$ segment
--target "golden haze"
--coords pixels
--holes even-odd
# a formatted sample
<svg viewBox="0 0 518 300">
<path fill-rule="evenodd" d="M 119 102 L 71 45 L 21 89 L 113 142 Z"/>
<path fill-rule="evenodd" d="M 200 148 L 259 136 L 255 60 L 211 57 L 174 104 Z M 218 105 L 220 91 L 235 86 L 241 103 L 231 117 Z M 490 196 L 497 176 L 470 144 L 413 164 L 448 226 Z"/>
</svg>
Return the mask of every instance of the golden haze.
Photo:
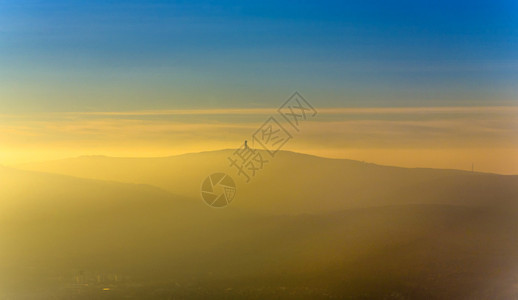
<svg viewBox="0 0 518 300">
<path fill-rule="evenodd" d="M 395 166 L 445 168 L 470 170 L 473 164 L 476 171 L 509 174 L 518 174 L 518 107 L 412 107 L 390 108 L 322 108 L 314 121 L 305 124 L 300 133 L 286 145 L 285 149 L 327 157 L 344 158 Z M 0 137 L 2 144 L 0 151 L 0 164 L 9 165 L 87 155 L 103 155 L 121 157 L 156 157 L 237 147 L 255 131 L 268 116 L 276 114 L 275 109 L 262 108 L 258 109 L 225 109 L 169 110 L 114 112 L 91 112 L 45 113 L 25 115 L 0 115 Z"/>
</svg>

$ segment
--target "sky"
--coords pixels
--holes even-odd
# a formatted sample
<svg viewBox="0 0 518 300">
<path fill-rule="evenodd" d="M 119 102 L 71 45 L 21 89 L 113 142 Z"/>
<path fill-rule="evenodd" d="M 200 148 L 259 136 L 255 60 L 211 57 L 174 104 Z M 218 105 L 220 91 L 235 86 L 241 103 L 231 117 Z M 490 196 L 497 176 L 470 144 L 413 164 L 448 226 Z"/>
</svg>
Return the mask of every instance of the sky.
<svg viewBox="0 0 518 300">
<path fill-rule="evenodd" d="M 0 1 L 0 109 L 5 112 L 50 111 L 102 111 L 177 108 L 270 107 L 297 89 L 324 107 L 363 106 L 513 105 L 517 97 L 518 43 L 518 3 L 514 1 L 316 1 L 18 1 Z"/>
<path fill-rule="evenodd" d="M 474 155 L 466 160 L 486 160 L 487 171 L 518 173 L 515 158 L 516 126 L 514 114 L 518 93 L 518 1 L 161 1 L 0 1 L 0 164 L 84 154 L 105 154 L 130 156 L 161 155 L 229 146 L 244 131 L 260 124 L 259 117 L 247 123 L 248 114 L 227 114 L 220 110 L 244 109 L 249 110 L 275 109 L 294 91 L 300 91 L 317 109 L 338 111 L 337 128 L 322 144 L 310 137 L 301 138 L 293 149 L 311 153 L 411 166 L 460 167 L 455 163 L 469 147 Z M 168 120 L 105 115 L 86 118 L 84 113 L 170 111 L 172 110 L 219 111 L 218 117 L 182 117 L 168 113 Z M 430 113 L 433 131 L 422 134 L 408 118 L 418 123 L 431 121 L 414 117 L 405 108 L 423 108 L 426 113 L 436 106 L 453 110 Z M 192 123 L 211 128 L 216 124 L 227 128 L 224 138 L 198 140 L 199 133 Z M 359 122 L 358 118 L 376 127 L 362 126 L 353 140 L 340 130 L 347 128 L 344 122 Z M 343 108 L 373 109 L 378 114 L 343 115 Z M 114 128 L 121 130 L 117 136 L 128 137 L 127 143 L 107 144 L 105 138 L 115 134 Z M 460 115 L 454 112 L 460 107 L 492 108 Z M 402 108 L 402 114 L 385 117 L 378 109 Z M 315 128 L 325 128 L 333 124 L 325 113 Z M 380 138 L 381 128 L 391 128 L 392 142 Z M 158 122 L 169 129 L 151 139 Z M 409 159 L 401 159 L 401 152 L 423 150 Z M 170 126 L 182 127 L 182 136 L 171 135 Z M 125 126 L 139 121 L 138 129 Z"/>
</svg>

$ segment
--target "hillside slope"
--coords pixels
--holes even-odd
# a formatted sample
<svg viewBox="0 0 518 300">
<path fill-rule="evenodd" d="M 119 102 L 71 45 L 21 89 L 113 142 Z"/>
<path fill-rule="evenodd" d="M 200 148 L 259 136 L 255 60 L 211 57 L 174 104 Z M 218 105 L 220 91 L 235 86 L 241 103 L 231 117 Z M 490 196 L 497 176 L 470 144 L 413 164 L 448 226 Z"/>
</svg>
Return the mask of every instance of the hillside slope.
<svg viewBox="0 0 518 300">
<path fill-rule="evenodd" d="M 65 176 L 0 168 L 0 195 L 1 199 L 0 232 L 1 253 L 0 298 L 13 299 L 111 299 L 227 298 L 232 297 L 325 299 L 334 297 L 394 299 L 408 298 L 449 299 L 481 298 L 506 299 L 518 296 L 516 272 L 518 265 L 517 213 L 513 207 L 488 207 L 440 205 L 397 205 L 350 209 L 336 212 L 293 216 L 261 215 L 235 209 L 212 210 L 202 203 L 170 194 L 154 187 L 76 178 Z M 77 273 L 84 277 L 78 285 Z M 110 288 L 110 295 L 102 291 L 106 287 Z"/>
<path fill-rule="evenodd" d="M 342 159 L 330 159 L 283 151 L 279 153 L 265 165 L 249 183 L 245 183 L 244 176 L 237 176 L 237 169 L 230 167 L 227 158 L 232 155 L 233 150 L 223 150 L 190 154 L 161 158 L 134 158 L 84 157 L 23 165 L 22 169 L 50 172 L 88 178 L 147 184 L 156 186 L 177 194 L 199 199 L 200 185 L 205 177 L 214 172 L 224 172 L 232 176 L 237 183 L 238 191 L 232 206 L 257 212 L 280 213 L 299 213 L 330 212 L 350 208 L 402 204 L 442 204 L 483 206 L 498 203 L 514 202 L 518 200 L 518 176 L 510 176 L 452 170 L 426 169 L 412 169 L 383 166 Z M 262 152 L 264 158 L 269 154 Z"/>
</svg>

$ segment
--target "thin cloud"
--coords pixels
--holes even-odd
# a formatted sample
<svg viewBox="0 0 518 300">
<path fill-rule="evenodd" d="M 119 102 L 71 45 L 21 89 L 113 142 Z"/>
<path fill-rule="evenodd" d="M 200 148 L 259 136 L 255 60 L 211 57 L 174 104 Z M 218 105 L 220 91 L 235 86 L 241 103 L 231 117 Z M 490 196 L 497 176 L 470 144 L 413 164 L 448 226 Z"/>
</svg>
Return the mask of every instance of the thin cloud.
<svg viewBox="0 0 518 300">
<path fill-rule="evenodd" d="M 183 152 L 236 147 L 245 139 L 250 139 L 251 135 L 270 115 L 280 117 L 275 109 L 242 109 L 164 110 L 123 112 L 74 112 L 21 115 L 1 115 L 0 120 L 0 138 L 2 142 L 0 153 L 11 153 L 0 158 L 0 164 L 18 160 L 46 160 L 49 153 L 59 153 L 64 156 L 103 154 L 131 156 L 162 155 L 178 154 Z M 495 149 L 509 149 L 518 147 L 518 107 L 496 107 L 417 107 L 383 108 L 320 108 L 316 118 L 304 124 L 300 133 L 294 133 L 294 140 L 287 145 L 287 149 L 324 155 L 332 150 L 333 156 L 348 158 L 349 149 L 365 149 L 365 153 L 380 153 L 372 150 L 405 149 L 470 149 L 474 151 L 490 146 Z M 375 161 L 380 158 L 374 155 L 371 160 Z M 23 154 L 27 157 L 15 158 Z"/>
</svg>

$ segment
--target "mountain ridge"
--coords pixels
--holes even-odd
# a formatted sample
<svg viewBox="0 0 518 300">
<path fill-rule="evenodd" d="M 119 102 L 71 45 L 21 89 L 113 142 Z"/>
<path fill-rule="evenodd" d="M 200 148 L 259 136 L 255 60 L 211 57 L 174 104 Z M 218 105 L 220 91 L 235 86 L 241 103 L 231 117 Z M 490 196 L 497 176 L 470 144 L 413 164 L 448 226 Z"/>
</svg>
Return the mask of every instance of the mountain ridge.
<svg viewBox="0 0 518 300">
<path fill-rule="evenodd" d="M 5 165 L 5 167 L 17 168 L 22 169 L 31 168 L 37 165 L 55 162 L 65 162 L 80 159 L 104 159 L 127 160 L 160 160 L 185 157 L 208 154 L 212 154 L 225 153 L 229 154 L 238 149 L 226 148 L 225 149 L 191 152 L 179 154 L 162 156 L 112 156 L 99 154 L 83 155 L 57 159 L 20 163 L 9 165 Z M 345 158 L 336 158 L 316 155 L 314 154 L 285 150 L 281 150 L 277 153 L 282 153 L 308 157 L 325 160 L 349 162 L 382 167 L 415 170 L 426 170 L 449 171 L 457 171 L 462 173 L 479 174 L 506 176 L 514 176 L 518 177 L 518 174 L 503 174 L 491 172 L 472 171 L 468 170 L 447 168 L 421 167 L 406 167 L 394 165 L 387 165 Z M 267 154 L 266 150 L 255 149 L 263 154 Z"/>
<path fill-rule="evenodd" d="M 352 299 L 389 299 L 393 298 L 430 299 L 495 298 L 508 299 L 517 295 L 513 274 L 518 263 L 517 183 L 516 178 L 507 176 L 393 168 L 355 162 L 351 163 L 282 153 L 248 185 L 237 180 L 238 196 L 226 208 L 214 210 L 204 204 L 199 194 L 201 179 L 218 166 L 226 167 L 226 151 L 164 160 L 149 164 L 150 160 L 121 160 L 102 158 L 76 160 L 74 168 L 64 170 L 90 173 L 127 180 L 116 182 L 0 167 L 0 264 L 5 272 L 0 272 L 0 298 L 29 299 L 88 299 L 106 297 L 96 274 L 118 274 L 124 281 L 110 283 L 112 299 L 125 298 L 164 299 L 156 294 L 161 291 L 169 295 L 208 295 L 223 299 L 255 295 L 266 298 L 279 291 L 286 291 L 284 298 L 326 298 L 350 295 Z M 175 195 L 160 185 L 173 191 L 177 188 L 194 189 L 195 197 Z M 77 286 L 76 274 L 86 274 L 88 285 Z M 144 184 L 127 183 L 131 180 L 148 182 Z M 72 167 L 68 164 L 55 167 Z"/>
<path fill-rule="evenodd" d="M 202 181 L 209 175 L 216 172 L 228 173 L 237 184 L 236 200 L 230 206 L 257 212 L 288 214 L 329 212 L 354 207 L 387 205 L 391 204 L 432 203 L 474 205 L 491 205 L 495 203 L 514 202 L 518 197 L 518 176 L 445 169 L 407 168 L 380 165 L 350 160 L 327 158 L 287 151 L 280 151 L 263 166 L 247 184 L 244 176 L 239 176 L 236 169 L 229 166 L 228 158 L 236 150 L 226 149 L 158 158 L 134 158 L 86 157 L 48 162 L 22 166 L 24 170 L 41 171 L 79 177 L 139 184 L 146 184 L 158 187 L 174 194 L 200 200 L 200 189 Z"/>
</svg>

